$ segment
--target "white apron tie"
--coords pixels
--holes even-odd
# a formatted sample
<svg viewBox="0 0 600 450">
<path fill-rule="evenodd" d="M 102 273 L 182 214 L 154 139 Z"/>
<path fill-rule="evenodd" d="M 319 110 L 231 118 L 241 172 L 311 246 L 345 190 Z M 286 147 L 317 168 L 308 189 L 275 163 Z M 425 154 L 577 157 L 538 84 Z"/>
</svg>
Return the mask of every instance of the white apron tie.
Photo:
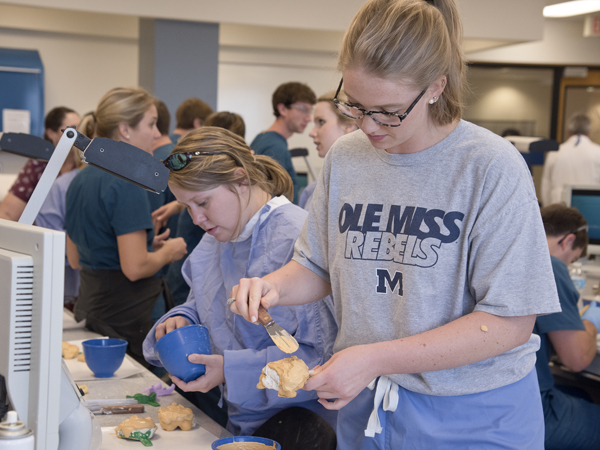
<svg viewBox="0 0 600 450">
<path fill-rule="evenodd" d="M 380 405 L 383 401 L 383 410 L 392 412 L 396 410 L 399 401 L 398 390 L 398 385 L 386 376 L 380 376 L 379 380 L 375 379 L 368 385 L 369 390 L 373 390 L 377 381 L 377 387 L 374 399 L 374 408 L 369 418 L 367 428 L 365 431 L 365 436 L 369 437 L 373 437 L 377 434 L 382 432 L 378 411 Z"/>
</svg>

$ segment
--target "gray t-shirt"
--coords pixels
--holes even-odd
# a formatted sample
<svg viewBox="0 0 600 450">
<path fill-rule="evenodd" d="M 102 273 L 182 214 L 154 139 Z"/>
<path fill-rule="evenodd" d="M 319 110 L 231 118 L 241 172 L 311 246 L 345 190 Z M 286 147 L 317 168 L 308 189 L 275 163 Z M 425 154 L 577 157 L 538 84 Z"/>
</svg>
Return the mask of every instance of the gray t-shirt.
<svg viewBox="0 0 600 450">
<path fill-rule="evenodd" d="M 522 157 L 509 142 L 490 132 L 462 120 L 457 127 L 440 143 L 414 154 L 392 154 L 373 148 L 364 134 L 358 131 L 340 138 L 327 155 L 311 204 L 309 216 L 295 247 L 295 260 L 331 283 L 339 329 L 334 348 L 336 352 L 351 346 L 399 339 L 434 329 L 474 311 L 481 311 L 500 316 L 519 316 L 560 311 L 547 244 L 531 176 Z M 391 379 L 404 388 L 420 393 L 449 396 L 482 392 L 518 381 L 534 368 L 540 338 L 533 334 L 527 343 L 501 355 L 469 365 L 435 372 L 390 375 Z"/>
</svg>

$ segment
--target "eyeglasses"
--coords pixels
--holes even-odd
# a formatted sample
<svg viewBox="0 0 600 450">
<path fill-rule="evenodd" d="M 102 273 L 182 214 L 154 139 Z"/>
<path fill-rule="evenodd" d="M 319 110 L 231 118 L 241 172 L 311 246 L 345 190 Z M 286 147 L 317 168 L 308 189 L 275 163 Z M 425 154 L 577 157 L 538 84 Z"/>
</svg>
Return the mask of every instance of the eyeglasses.
<svg viewBox="0 0 600 450">
<path fill-rule="evenodd" d="M 589 226 L 587 224 L 568 232 L 566 235 L 561 238 L 558 242 L 559 246 L 570 234 L 575 234 L 580 231 L 584 231 L 583 230 L 587 231 L 589 230 Z"/>
<path fill-rule="evenodd" d="M 384 126 L 393 127 L 398 127 L 426 92 L 427 88 L 424 89 L 403 114 L 381 111 L 371 111 L 355 106 L 348 104 L 337 99 L 343 83 L 343 77 L 339 85 L 333 100 L 333 102 L 340 112 L 344 115 L 353 119 L 361 119 L 365 116 L 369 116 L 377 123 Z"/>
<path fill-rule="evenodd" d="M 162 161 L 165 166 L 171 170 L 176 171 L 181 170 L 186 167 L 194 156 L 211 155 L 223 155 L 230 156 L 235 162 L 237 167 L 243 167 L 241 161 L 239 160 L 230 153 L 214 151 L 215 152 L 208 151 L 204 152 L 196 151 L 195 152 L 181 153 L 176 153 L 171 155 Z"/>
<path fill-rule="evenodd" d="M 290 109 L 294 109 L 305 115 L 312 115 L 313 111 L 313 109 L 314 108 L 301 105 L 299 105 L 293 104 L 286 108 Z"/>
</svg>

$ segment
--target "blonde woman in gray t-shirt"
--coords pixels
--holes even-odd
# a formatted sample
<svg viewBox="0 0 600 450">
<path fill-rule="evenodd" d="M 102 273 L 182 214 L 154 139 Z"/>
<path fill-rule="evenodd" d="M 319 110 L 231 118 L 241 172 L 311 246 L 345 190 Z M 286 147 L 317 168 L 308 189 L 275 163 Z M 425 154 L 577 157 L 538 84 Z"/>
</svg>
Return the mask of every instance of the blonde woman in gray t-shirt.
<svg viewBox="0 0 600 450">
<path fill-rule="evenodd" d="M 231 310 L 254 322 L 259 302 L 267 307 L 279 304 L 303 304 L 333 293 L 338 328 L 333 357 L 322 366 L 313 368 L 305 389 L 316 390 L 324 407 L 339 410 L 337 433 L 338 449 L 432 448 L 543 449 L 544 423 L 534 366 L 540 338 L 531 334 L 536 316 L 560 310 L 543 228 L 531 178 L 522 158 L 512 146 L 492 133 L 460 119 L 465 62 L 460 45 L 461 25 L 454 0 L 370 0 L 363 6 L 347 30 L 338 62 L 348 102 L 335 101 L 342 112 L 355 118 L 360 131 L 341 137 L 328 153 L 311 204 L 309 216 L 296 245 L 294 261 L 262 279 L 243 279 L 233 293 L 237 299 Z"/>
</svg>

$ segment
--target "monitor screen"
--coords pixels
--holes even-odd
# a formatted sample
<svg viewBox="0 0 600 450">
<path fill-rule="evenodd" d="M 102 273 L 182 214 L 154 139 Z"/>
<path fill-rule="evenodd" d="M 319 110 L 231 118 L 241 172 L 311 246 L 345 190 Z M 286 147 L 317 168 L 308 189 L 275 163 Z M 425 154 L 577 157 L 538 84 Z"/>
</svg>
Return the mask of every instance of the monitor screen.
<svg viewBox="0 0 600 450">
<path fill-rule="evenodd" d="M 588 234 L 591 245 L 600 245 L 600 187 L 593 189 L 582 189 L 574 187 L 571 190 L 571 195 L 570 206 L 575 207 L 584 217 L 587 220 L 589 228 Z"/>
</svg>

